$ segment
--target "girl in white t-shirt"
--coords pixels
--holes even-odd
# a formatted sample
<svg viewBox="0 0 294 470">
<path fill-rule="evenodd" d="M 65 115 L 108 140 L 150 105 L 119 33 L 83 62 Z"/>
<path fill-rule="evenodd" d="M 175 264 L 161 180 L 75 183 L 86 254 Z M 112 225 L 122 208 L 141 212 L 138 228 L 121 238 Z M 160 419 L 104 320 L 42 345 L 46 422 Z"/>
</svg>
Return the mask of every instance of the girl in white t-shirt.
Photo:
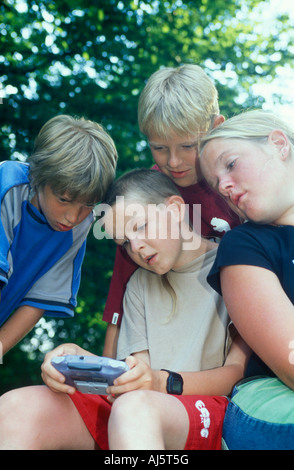
<svg viewBox="0 0 294 470">
<path fill-rule="evenodd" d="M 48 387 L 31 387 L 9 392 L 0 399 L 0 442 L 3 448 L 56 448 L 145 449 L 221 449 L 222 425 L 229 395 L 235 383 L 243 377 L 249 350 L 238 335 L 232 338 L 229 332 L 229 319 L 221 298 L 207 285 L 206 278 L 215 258 L 216 244 L 199 236 L 190 226 L 184 201 L 170 178 L 158 171 L 141 169 L 130 172 L 120 178 L 111 186 L 104 201 L 105 212 L 100 222 L 109 236 L 126 249 L 128 254 L 140 267 L 129 281 L 125 295 L 124 312 L 118 346 L 118 359 L 125 360 L 131 369 L 120 376 L 108 390 L 109 397 L 83 394 L 64 384 L 64 377 L 49 364 L 52 356 L 68 354 L 90 354 L 73 344 L 58 347 L 46 357 L 43 367 L 43 378 Z M 25 399 L 29 406 L 23 407 Z M 22 427 L 17 426 L 21 419 Z"/>
</svg>

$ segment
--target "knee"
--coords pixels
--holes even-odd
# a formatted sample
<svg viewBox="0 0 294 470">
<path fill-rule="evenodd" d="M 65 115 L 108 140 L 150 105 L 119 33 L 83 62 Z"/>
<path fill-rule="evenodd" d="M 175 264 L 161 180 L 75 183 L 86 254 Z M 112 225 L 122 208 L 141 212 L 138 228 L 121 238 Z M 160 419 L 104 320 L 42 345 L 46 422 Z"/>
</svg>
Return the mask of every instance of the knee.
<svg viewBox="0 0 294 470">
<path fill-rule="evenodd" d="M 112 407 L 110 418 L 110 426 L 114 425 L 122 427 L 127 427 L 130 423 L 139 425 L 139 423 L 145 420 L 149 416 L 153 415 L 156 411 L 156 401 L 154 395 L 156 393 L 148 390 L 138 390 L 134 391 L 128 392 L 116 399 Z"/>
<path fill-rule="evenodd" d="M 120 419 L 124 420 L 131 416 L 134 417 L 134 410 L 136 410 L 136 413 L 140 411 L 141 412 L 149 407 L 149 396 L 150 392 L 146 390 L 138 390 L 134 391 L 128 392 L 124 394 L 117 398 L 113 404 L 111 412 L 111 417 L 113 418 Z"/>
</svg>

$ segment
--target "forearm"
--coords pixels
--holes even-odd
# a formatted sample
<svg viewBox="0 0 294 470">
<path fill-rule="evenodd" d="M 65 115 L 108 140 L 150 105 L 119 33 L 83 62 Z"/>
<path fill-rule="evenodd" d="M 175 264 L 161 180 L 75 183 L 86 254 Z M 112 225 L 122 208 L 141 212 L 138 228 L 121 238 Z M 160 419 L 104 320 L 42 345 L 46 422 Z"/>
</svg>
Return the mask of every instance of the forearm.
<svg viewBox="0 0 294 470">
<path fill-rule="evenodd" d="M 244 376 L 244 371 L 242 367 L 238 365 L 231 365 L 209 370 L 194 372 L 177 372 L 183 377 L 183 395 L 228 395 L 232 392 L 233 386 Z M 166 387 L 168 375 L 167 371 L 154 370 L 153 373 L 154 380 L 153 381 L 153 389 L 163 393 L 167 393 Z"/>
<path fill-rule="evenodd" d="M 109 357 L 112 358 L 116 358 L 117 348 L 117 343 L 120 329 L 118 325 L 108 324 L 105 339 L 103 352 L 103 356 Z"/>
<path fill-rule="evenodd" d="M 243 378 L 251 352 L 251 350 L 248 346 L 238 334 L 236 334 L 225 363 L 222 367 L 196 372 L 179 372 L 183 378 L 183 395 L 228 395 L 231 393 L 234 386 L 237 382 Z M 166 382 L 168 375 L 168 373 L 164 371 L 154 371 L 154 383 L 158 391 L 166 392 Z"/>
<path fill-rule="evenodd" d="M 244 377 L 244 373 L 243 368 L 237 365 L 231 365 L 209 370 L 202 371 L 194 373 L 181 373 L 184 382 L 183 391 L 183 395 L 230 395 L 235 384 Z"/>
<path fill-rule="evenodd" d="M 184 384 L 183 389 L 183 394 L 188 395 L 230 395 L 234 385 L 244 376 L 244 372 L 251 352 L 249 348 L 238 335 L 234 340 L 224 366 L 209 370 L 193 372 L 189 372 L 173 371 L 182 375 Z M 166 385 L 167 385 L 168 372 L 164 370 L 155 370 L 150 367 L 149 351 L 145 350 L 127 357 L 126 361 L 131 370 L 122 375 L 114 381 L 114 386 L 109 387 L 108 393 L 116 395 L 139 389 L 152 390 L 164 393 L 167 393 Z"/>
<path fill-rule="evenodd" d="M 27 306 L 24 306 L 17 309 L 14 313 L 4 324 L 0 330 L 0 340 L 2 347 L 2 352 L 4 356 L 7 352 L 11 349 L 25 336 L 29 333 L 42 316 L 44 314 L 44 310 L 39 309 Z"/>
</svg>

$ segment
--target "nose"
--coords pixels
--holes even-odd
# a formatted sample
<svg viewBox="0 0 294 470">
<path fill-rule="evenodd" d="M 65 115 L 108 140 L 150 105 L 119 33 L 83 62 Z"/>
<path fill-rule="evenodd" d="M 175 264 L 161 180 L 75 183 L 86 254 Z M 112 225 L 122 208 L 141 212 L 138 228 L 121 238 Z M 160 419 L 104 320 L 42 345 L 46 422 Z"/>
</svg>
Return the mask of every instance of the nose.
<svg viewBox="0 0 294 470">
<path fill-rule="evenodd" d="M 76 225 L 80 220 L 82 209 L 82 207 L 80 207 L 77 205 L 70 205 L 72 206 L 68 207 L 66 212 L 64 215 L 66 221 L 72 225 Z"/>
<path fill-rule="evenodd" d="M 133 254 L 139 253 L 144 247 L 144 243 L 143 240 L 137 237 L 133 237 L 135 238 L 130 239 L 129 244 L 130 242 L 130 247 Z"/>
<path fill-rule="evenodd" d="M 181 158 L 179 154 L 176 149 L 169 149 L 168 160 L 168 165 L 170 168 L 174 168 L 178 167 L 181 162 Z"/>
<path fill-rule="evenodd" d="M 217 186 L 218 192 L 224 196 L 229 196 L 230 193 L 233 187 L 233 183 L 231 179 L 228 175 L 227 175 L 219 179 L 218 188 Z"/>
</svg>

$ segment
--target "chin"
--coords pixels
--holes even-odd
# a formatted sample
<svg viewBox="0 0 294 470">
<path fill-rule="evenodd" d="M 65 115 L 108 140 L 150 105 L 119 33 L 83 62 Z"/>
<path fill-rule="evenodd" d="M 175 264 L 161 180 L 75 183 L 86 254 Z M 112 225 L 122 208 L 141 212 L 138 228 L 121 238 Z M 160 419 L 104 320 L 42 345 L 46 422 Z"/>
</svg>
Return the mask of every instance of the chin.
<svg viewBox="0 0 294 470">
<path fill-rule="evenodd" d="M 145 270 L 146 269 L 158 275 L 163 275 L 167 273 L 170 269 L 159 268 L 153 267 L 155 268 L 151 267 L 147 267 L 147 269 L 145 266 Z"/>
<path fill-rule="evenodd" d="M 274 220 L 271 218 L 267 218 L 263 216 L 253 215 L 251 216 L 247 216 L 247 220 L 248 220 L 254 223 L 261 225 L 268 225 L 274 223 Z"/>
</svg>

